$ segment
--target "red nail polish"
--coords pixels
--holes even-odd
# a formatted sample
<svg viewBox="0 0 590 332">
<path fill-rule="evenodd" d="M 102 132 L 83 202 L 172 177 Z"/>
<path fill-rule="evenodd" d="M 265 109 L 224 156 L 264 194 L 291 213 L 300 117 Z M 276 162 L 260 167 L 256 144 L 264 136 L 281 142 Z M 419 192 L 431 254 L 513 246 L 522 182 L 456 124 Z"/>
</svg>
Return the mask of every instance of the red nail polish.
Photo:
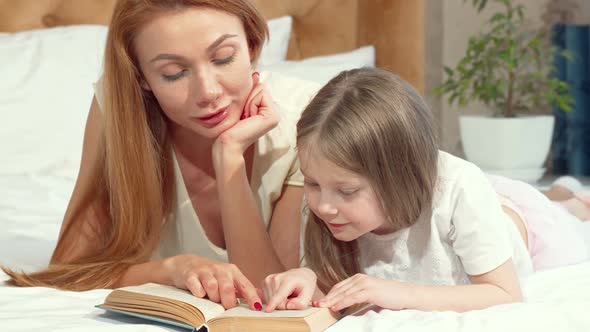
<svg viewBox="0 0 590 332">
<path fill-rule="evenodd" d="M 257 311 L 261 311 L 262 310 L 262 306 L 260 302 L 255 302 L 254 306 Z"/>
</svg>

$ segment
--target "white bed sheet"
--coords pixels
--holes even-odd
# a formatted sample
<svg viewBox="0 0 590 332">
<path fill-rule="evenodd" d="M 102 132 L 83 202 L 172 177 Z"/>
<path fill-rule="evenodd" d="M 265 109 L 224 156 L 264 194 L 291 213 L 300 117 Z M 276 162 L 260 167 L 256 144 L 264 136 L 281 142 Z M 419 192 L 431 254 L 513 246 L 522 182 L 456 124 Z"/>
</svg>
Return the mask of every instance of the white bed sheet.
<svg viewBox="0 0 590 332">
<path fill-rule="evenodd" d="M 451 312 L 383 311 L 379 312 L 371 311 L 362 316 L 345 318 L 329 329 L 330 332 L 351 331 L 516 331 L 532 330 L 536 332 L 573 331 L 590 331 L 590 261 L 578 265 L 537 273 L 524 282 L 524 290 L 527 297 L 527 303 L 498 306 L 484 310 L 460 314 Z M 18 269 L 33 270 L 46 264 L 54 247 L 65 208 L 75 181 L 72 175 L 48 174 L 0 176 L 0 264 Z M 107 314 L 93 306 L 102 302 L 109 290 L 99 290 L 75 293 L 43 288 L 12 288 L 1 284 L 0 289 L 0 331 L 119 331 L 123 332 L 140 331 L 172 331 L 169 327 L 148 324 L 136 319 Z M 6 275 L 0 272 L 0 281 L 6 280 Z"/>
<path fill-rule="evenodd" d="M 528 298 L 526 303 L 497 306 L 489 309 L 464 313 L 442 312 L 394 311 L 384 310 L 380 312 L 371 311 L 360 317 L 346 317 L 330 328 L 328 332 L 349 331 L 434 331 L 440 332 L 451 331 L 530 331 L 540 332 L 569 331 L 590 331 L 590 262 L 536 274 L 527 281 L 525 288 Z M 92 306 L 102 302 L 109 290 L 98 290 L 78 293 L 61 291 L 45 288 L 15 288 L 0 286 L 0 331 L 118 331 L 122 332 L 141 331 L 174 331 L 175 329 L 160 325 L 146 324 L 141 320 L 108 314 Z"/>
</svg>

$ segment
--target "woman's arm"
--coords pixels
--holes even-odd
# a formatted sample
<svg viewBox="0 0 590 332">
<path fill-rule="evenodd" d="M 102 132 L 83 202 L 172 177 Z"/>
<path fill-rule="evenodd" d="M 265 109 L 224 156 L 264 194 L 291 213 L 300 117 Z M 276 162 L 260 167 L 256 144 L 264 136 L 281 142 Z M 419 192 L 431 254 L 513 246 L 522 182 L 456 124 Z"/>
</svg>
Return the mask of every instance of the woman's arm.
<svg viewBox="0 0 590 332">
<path fill-rule="evenodd" d="M 259 83 L 259 76 L 255 73 L 253 77 L 253 88 L 245 104 L 243 114 L 244 118 L 232 127 L 224 132 L 218 137 L 213 145 L 212 157 L 216 176 L 221 214 L 228 255 L 231 263 L 236 264 L 254 284 L 261 284 L 265 276 L 284 271 L 285 267 L 276 252 L 256 204 L 248 179 L 244 154 L 259 138 L 277 125 L 279 121 L 279 116 L 276 110 L 276 106 L 263 85 Z M 296 211 L 300 211 L 300 194 L 287 189 L 274 208 L 272 224 L 281 217 L 280 225 L 295 219 L 296 224 L 299 228 L 299 219 L 294 217 Z M 293 242 L 299 240 L 299 230 L 292 235 L 292 240 L 287 242 L 285 248 L 294 247 Z M 293 258 L 287 257 L 285 262 L 292 265 Z M 289 220 L 282 220 L 285 215 L 290 215 Z M 272 234 L 279 235 L 276 227 Z M 280 234 L 284 238 L 289 234 Z"/>
<path fill-rule="evenodd" d="M 301 208 L 303 197 L 303 187 L 290 185 L 283 186 L 284 189 L 279 199 L 276 203 L 273 212 L 270 224 L 269 234 L 274 248 L 284 268 L 289 269 L 299 267 L 300 261 L 300 238 L 302 214 L 301 213 Z"/>
<path fill-rule="evenodd" d="M 246 172 L 245 161 L 242 155 L 238 153 L 233 153 L 224 149 L 220 158 L 214 158 L 219 161 L 216 163 L 218 191 L 220 199 L 221 214 L 229 259 L 233 263 L 240 267 L 243 272 L 255 285 L 260 284 L 267 275 L 284 271 L 285 267 L 279 258 L 260 215 L 249 184 Z M 296 195 L 289 192 L 282 195 L 289 199 L 289 204 L 277 202 L 277 206 L 282 205 L 280 214 L 286 214 L 289 208 L 299 211 L 301 201 L 295 205 Z M 298 241 L 298 232 L 293 235 L 293 241 Z"/>
</svg>

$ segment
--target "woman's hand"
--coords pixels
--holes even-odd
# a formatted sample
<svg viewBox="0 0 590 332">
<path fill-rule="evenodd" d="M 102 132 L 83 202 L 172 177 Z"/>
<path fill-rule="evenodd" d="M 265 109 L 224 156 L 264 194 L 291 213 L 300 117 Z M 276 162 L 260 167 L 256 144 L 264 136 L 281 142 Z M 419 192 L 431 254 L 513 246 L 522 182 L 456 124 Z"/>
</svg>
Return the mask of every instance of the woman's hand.
<svg viewBox="0 0 590 332">
<path fill-rule="evenodd" d="M 248 97 L 244 107 L 241 120 L 237 122 L 234 126 L 226 130 L 218 137 L 213 146 L 214 152 L 214 156 L 223 151 L 230 150 L 230 152 L 242 155 L 250 145 L 263 135 L 275 127 L 279 121 L 279 116 L 276 110 L 276 106 L 273 101 L 264 85 L 259 82 L 259 73 L 252 74 L 253 87 Z"/>
<path fill-rule="evenodd" d="M 178 255 L 163 260 L 164 267 L 172 283 L 175 287 L 189 290 L 195 296 L 202 298 L 206 296 L 212 301 L 220 303 L 227 309 L 235 307 L 237 303 L 237 296 L 243 297 L 248 303 L 251 309 L 256 310 L 262 310 L 261 300 L 255 288 L 252 284 L 240 271 L 235 265 L 213 261 L 202 257 L 191 255 Z"/>
<path fill-rule="evenodd" d="M 372 304 L 386 309 L 397 310 L 406 309 L 410 298 L 410 286 L 394 280 L 386 280 L 373 277 L 359 273 L 335 285 L 325 297 L 318 301 L 314 301 L 314 306 L 325 307 L 329 308 L 333 311 L 339 311 L 356 304 Z"/>
<path fill-rule="evenodd" d="M 267 304 L 265 310 L 267 312 L 271 312 L 276 309 L 285 310 L 301 310 L 307 308 L 316 290 L 316 284 L 317 278 L 315 273 L 311 270 L 307 268 L 297 268 L 282 273 L 269 275 L 264 279 L 262 290 Z"/>
</svg>

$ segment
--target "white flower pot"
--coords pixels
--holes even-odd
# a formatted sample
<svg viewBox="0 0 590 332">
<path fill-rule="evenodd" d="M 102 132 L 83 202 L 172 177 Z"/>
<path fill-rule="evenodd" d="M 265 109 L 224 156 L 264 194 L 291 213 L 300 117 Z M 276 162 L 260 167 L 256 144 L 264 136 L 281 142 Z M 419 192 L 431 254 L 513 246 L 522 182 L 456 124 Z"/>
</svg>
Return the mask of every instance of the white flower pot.
<svg viewBox="0 0 590 332">
<path fill-rule="evenodd" d="M 460 116 L 460 133 L 466 158 L 477 165 L 485 171 L 492 173 L 496 173 L 531 182 L 538 180 L 543 174 L 544 169 L 542 167 L 549 152 L 553 130 L 554 122 L 554 116 L 527 116 L 512 118 L 496 118 L 481 116 Z"/>
</svg>

